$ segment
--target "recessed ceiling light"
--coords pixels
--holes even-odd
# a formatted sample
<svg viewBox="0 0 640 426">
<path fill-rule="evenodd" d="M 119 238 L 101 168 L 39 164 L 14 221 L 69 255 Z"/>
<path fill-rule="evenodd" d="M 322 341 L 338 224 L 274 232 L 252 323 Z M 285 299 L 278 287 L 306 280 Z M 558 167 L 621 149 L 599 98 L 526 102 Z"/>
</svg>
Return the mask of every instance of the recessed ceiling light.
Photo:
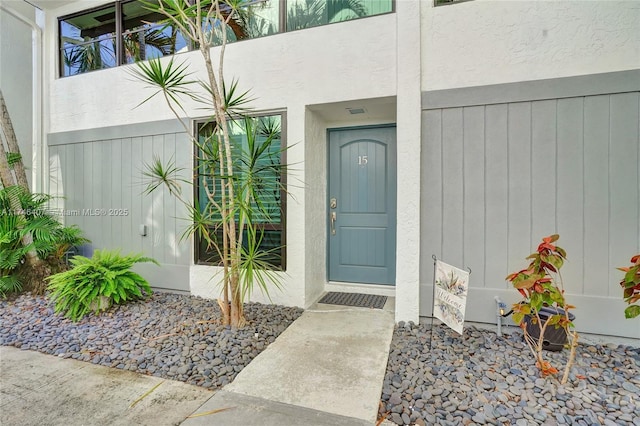
<svg viewBox="0 0 640 426">
<path fill-rule="evenodd" d="M 364 108 L 360 107 L 356 108 L 346 108 L 349 112 L 349 113 L 353 115 L 358 114 L 362 114 L 366 112 L 366 111 Z"/>
</svg>

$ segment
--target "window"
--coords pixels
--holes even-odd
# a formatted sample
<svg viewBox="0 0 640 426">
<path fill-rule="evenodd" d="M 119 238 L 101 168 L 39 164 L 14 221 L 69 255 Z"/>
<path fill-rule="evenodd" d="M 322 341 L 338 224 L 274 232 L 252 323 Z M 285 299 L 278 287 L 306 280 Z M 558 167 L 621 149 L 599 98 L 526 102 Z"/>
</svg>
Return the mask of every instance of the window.
<svg viewBox="0 0 640 426">
<path fill-rule="evenodd" d="M 118 0 L 110 5 L 59 18 L 60 76 L 69 76 L 191 50 L 193 46 L 176 28 L 162 24 L 164 16 L 147 10 L 140 0 Z M 228 38 L 230 42 L 260 37 L 282 32 L 303 29 L 338 22 L 393 12 L 394 0 L 246 0 L 246 4 L 229 24 Z M 219 26 L 215 22 L 206 24 L 215 44 L 220 40 Z"/>
<path fill-rule="evenodd" d="M 284 118 L 283 113 L 279 113 L 234 120 L 230 122 L 229 131 L 234 153 L 234 171 L 236 191 L 246 191 L 249 175 L 253 181 L 252 187 L 259 202 L 252 202 L 253 212 L 252 223 L 260 241 L 258 249 L 264 261 L 278 269 L 286 270 L 285 253 L 285 199 L 285 163 L 282 132 Z M 208 198 L 208 193 L 215 193 L 214 200 L 219 203 L 219 173 L 217 164 L 203 161 L 203 152 L 215 149 L 215 142 L 211 139 L 214 123 L 202 122 L 197 124 L 199 138 L 202 149 L 197 157 L 195 167 L 197 204 L 202 214 L 212 219 L 211 237 L 217 241 L 221 240 L 222 230 L 216 230 L 215 223 L 219 223 L 220 215 Z M 196 263 L 218 264 L 220 259 L 215 247 L 207 247 L 207 242 L 198 237 L 196 241 Z M 236 223 L 240 217 L 236 213 Z"/>
<path fill-rule="evenodd" d="M 393 0 L 287 0 L 286 26 L 288 31 L 296 30 L 371 16 L 392 12 L 393 10 Z"/>
<path fill-rule="evenodd" d="M 60 59 L 61 75 L 66 76 L 94 70 L 108 68 L 118 65 L 116 57 L 115 12 L 115 6 L 94 10 L 85 14 L 65 19 L 59 21 L 61 53 Z"/>
<path fill-rule="evenodd" d="M 280 32 L 280 3 L 276 0 L 268 0 L 266 1 L 258 1 L 244 8 L 236 15 L 237 17 L 229 23 L 228 40 L 230 42 L 246 39 L 256 38 Z"/>
<path fill-rule="evenodd" d="M 60 47 L 60 76 L 74 75 L 90 71 L 108 68 L 138 61 L 177 53 L 188 50 L 188 43 L 179 31 L 172 27 L 159 23 L 163 17 L 144 8 L 143 3 L 136 1 L 126 1 L 59 19 Z"/>
<path fill-rule="evenodd" d="M 123 55 L 123 63 L 129 63 L 169 55 L 188 50 L 188 43 L 180 32 L 173 27 L 168 27 L 158 23 L 163 20 L 163 16 L 155 14 L 145 9 L 137 0 L 122 4 L 122 25 Z"/>
</svg>

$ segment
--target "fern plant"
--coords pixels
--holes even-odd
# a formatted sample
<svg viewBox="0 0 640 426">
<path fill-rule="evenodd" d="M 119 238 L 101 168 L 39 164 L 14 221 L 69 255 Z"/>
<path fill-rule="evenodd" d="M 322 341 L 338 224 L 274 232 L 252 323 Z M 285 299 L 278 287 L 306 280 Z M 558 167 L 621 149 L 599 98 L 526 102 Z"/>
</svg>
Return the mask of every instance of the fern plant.
<svg viewBox="0 0 640 426">
<path fill-rule="evenodd" d="M 123 304 L 129 301 L 147 297 L 152 293 L 148 282 L 140 275 L 130 270 L 135 263 L 150 262 L 159 265 L 154 259 L 137 254 L 121 255 L 118 251 L 96 250 L 91 259 L 83 256 L 75 256 L 69 261 L 74 267 L 70 270 L 50 276 L 48 288 L 51 292 L 51 297 L 55 304 L 55 313 L 62 313 L 73 321 L 78 321 L 90 312 L 98 313 L 113 304 Z"/>
</svg>

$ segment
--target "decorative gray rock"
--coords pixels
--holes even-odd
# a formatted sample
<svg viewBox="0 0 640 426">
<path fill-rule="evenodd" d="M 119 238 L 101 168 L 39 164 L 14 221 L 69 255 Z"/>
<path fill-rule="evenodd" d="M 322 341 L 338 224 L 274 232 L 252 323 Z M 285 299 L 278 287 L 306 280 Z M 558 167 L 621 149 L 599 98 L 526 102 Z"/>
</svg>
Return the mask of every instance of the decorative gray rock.
<svg viewBox="0 0 640 426">
<path fill-rule="evenodd" d="M 110 308 L 107 315 L 89 315 L 76 324 L 54 313 L 49 299 L 24 294 L 13 301 L 0 300 L 0 344 L 21 347 L 125 370 L 180 380 L 211 389 L 217 389 L 233 380 L 240 371 L 302 313 L 302 309 L 258 304 L 245 304 L 245 315 L 250 325 L 240 330 L 230 330 L 215 323 L 215 319 L 221 317 L 216 300 L 165 293 L 155 293 L 148 299 Z M 261 336 L 256 342 L 255 334 Z M 196 321 L 211 321 L 203 324 Z"/>
<path fill-rule="evenodd" d="M 402 414 L 407 413 L 414 424 L 420 424 L 415 416 L 427 425 L 512 424 L 520 426 L 555 424 L 588 425 L 604 423 L 605 417 L 597 413 L 607 412 L 612 416 L 609 421 L 640 426 L 640 408 L 629 400 L 632 391 L 640 385 L 640 356 L 634 357 L 640 350 L 635 348 L 630 354 L 627 348 L 603 346 L 595 347 L 580 344 L 568 384 L 558 386 L 554 380 L 541 378 L 531 355 L 523 344 L 520 332 L 515 330 L 509 338 L 498 338 L 490 332 L 468 327 L 463 340 L 442 326 L 434 326 L 432 339 L 429 323 L 395 328 L 388 362 L 385 383 L 395 380 L 402 386 L 404 381 L 410 380 L 411 392 L 400 392 L 401 403 L 395 405 L 390 403 L 390 393 L 383 391 L 382 400 L 389 412 L 399 407 L 397 424 L 405 424 Z M 568 351 L 549 355 L 553 364 L 563 365 Z M 408 403 L 413 403 L 413 413 L 406 409 Z M 576 375 L 588 377 L 581 380 Z"/>
</svg>

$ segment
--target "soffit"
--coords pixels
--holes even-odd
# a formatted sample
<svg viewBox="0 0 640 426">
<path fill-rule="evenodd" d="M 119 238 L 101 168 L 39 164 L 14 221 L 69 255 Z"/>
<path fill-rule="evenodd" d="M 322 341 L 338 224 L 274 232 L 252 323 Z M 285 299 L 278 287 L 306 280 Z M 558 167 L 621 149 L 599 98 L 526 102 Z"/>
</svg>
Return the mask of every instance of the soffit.
<svg viewBox="0 0 640 426">
<path fill-rule="evenodd" d="M 38 8 L 46 11 L 55 9 L 59 7 L 78 2 L 80 0 L 24 0 L 27 2 Z M 94 6 L 100 4 L 100 2 L 94 1 L 85 1 L 83 2 L 87 4 L 87 8 L 91 8 L 94 2 Z"/>
<path fill-rule="evenodd" d="M 396 118 L 396 97 L 385 97 L 381 98 L 365 99 L 324 104 L 312 105 L 308 106 L 310 110 L 315 111 L 324 121 L 332 123 L 348 123 L 351 121 L 364 121 L 395 122 Z"/>
</svg>

